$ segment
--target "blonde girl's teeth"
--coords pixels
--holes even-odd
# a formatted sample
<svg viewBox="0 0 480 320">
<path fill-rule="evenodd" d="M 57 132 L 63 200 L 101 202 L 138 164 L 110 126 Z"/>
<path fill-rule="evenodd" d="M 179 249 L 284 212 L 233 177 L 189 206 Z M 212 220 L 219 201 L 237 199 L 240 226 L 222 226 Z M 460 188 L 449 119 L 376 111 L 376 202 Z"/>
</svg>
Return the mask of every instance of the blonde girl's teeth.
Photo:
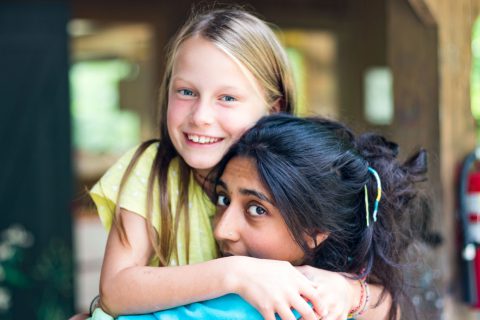
<svg viewBox="0 0 480 320">
<path fill-rule="evenodd" d="M 188 135 L 188 139 L 196 143 L 202 143 L 200 144 L 210 143 L 214 143 L 220 140 L 217 138 L 201 136 L 192 135 Z"/>
</svg>

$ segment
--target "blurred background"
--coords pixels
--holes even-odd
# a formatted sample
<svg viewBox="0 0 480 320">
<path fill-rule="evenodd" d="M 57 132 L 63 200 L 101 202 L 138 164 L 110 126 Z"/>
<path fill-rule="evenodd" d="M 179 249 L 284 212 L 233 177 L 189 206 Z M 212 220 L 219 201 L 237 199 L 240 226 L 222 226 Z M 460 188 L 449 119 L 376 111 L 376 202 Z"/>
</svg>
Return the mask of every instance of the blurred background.
<svg viewBox="0 0 480 320">
<path fill-rule="evenodd" d="M 71 0 L 67 1 L 1 1 L 0 6 L 0 212 L 0 319 L 66 319 L 75 312 L 87 310 L 90 302 L 98 292 L 98 282 L 106 235 L 86 192 L 121 154 L 141 141 L 156 136 L 157 93 L 165 62 L 164 50 L 168 40 L 185 20 L 192 8 L 212 5 L 210 1 L 112 0 Z M 288 51 L 299 90 L 301 115 L 318 114 L 340 119 L 360 131 L 374 129 L 401 144 L 403 158 L 421 145 L 430 153 L 429 191 L 432 197 L 433 228 L 443 237 L 431 236 L 421 248 L 423 257 L 409 269 L 412 299 L 420 313 L 420 319 L 480 319 L 476 273 L 480 273 L 480 254 L 476 255 L 480 235 L 478 210 L 465 217 L 465 199 L 476 195 L 474 177 L 477 169 L 475 152 L 479 137 L 477 125 L 480 113 L 480 0 L 251 0 L 242 4 L 279 27 L 278 33 Z"/>
</svg>

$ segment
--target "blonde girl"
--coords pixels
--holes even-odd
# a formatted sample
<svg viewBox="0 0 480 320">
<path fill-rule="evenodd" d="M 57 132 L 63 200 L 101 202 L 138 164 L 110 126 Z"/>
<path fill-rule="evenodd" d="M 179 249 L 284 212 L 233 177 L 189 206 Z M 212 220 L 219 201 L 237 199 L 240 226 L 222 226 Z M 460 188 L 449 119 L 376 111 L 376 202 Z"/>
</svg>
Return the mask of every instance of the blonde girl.
<svg viewBox="0 0 480 320">
<path fill-rule="evenodd" d="M 293 85 L 285 53 L 272 31 L 263 21 L 241 9 L 215 10 L 194 16 L 183 26 L 172 43 L 160 92 L 160 134 L 158 139 L 147 141 L 121 158 L 90 191 L 103 223 L 110 230 L 101 272 L 100 289 L 100 307 L 111 315 L 150 312 L 235 293 L 241 296 L 255 307 L 265 319 L 275 319 L 275 312 L 283 319 L 293 319 L 291 308 L 296 309 L 306 320 L 317 319 L 315 313 L 306 301 L 310 301 L 318 314 L 340 314 L 355 304 L 359 289 L 356 283 L 334 273 L 325 276 L 325 270 L 317 278 L 326 280 L 333 285 L 327 287 L 316 284 L 287 262 L 240 257 L 224 257 L 218 259 L 211 223 L 215 208 L 207 196 L 214 188 L 205 178 L 234 142 L 262 116 L 279 111 L 292 113 L 294 104 Z"/>
</svg>

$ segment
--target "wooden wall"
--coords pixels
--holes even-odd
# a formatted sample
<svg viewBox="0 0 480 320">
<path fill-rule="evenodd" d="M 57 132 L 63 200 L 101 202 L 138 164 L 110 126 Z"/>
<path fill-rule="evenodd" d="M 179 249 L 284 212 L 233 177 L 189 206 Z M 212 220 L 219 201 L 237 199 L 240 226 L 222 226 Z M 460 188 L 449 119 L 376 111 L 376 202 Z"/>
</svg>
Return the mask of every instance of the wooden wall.
<svg viewBox="0 0 480 320">
<path fill-rule="evenodd" d="M 456 187 L 455 183 L 457 167 L 467 153 L 473 150 L 475 146 L 475 137 L 474 122 L 470 109 L 470 97 L 471 45 L 471 33 L 474 21 L 480 15 L 480 0 L 460 0 L 456 1 L 444 0 L 431 0 L 419 1 L 409 0 L 413 3 L 424 3 L 431 13 L 438 28 L 439 90 L 439 107 L 438 112 L 440 128 L 439 133 L 440 153 L 439 153 L 441 190 L 443 213 L 443 230 L 446 240 L 444 252 L 446 265 L 446 288 L 448 292 L 445 311 L 446 311 L 445 319 L 474 319 L 475 314 L 458 301 L 456 293 L 459 282 L 455 261 L 457 250 L 455 239 L 455 197 Z"/>
</svg>

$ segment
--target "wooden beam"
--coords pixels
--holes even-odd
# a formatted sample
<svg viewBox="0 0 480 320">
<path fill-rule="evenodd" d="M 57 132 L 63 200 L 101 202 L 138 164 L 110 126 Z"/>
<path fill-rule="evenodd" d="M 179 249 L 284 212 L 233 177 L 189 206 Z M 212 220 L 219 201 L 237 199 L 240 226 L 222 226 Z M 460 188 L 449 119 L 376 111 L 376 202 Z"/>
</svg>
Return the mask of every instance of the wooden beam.
<svg viewBox="0 0 480 320">
<path fill-rule="evenodd" d="M 408 2 L 422 22 L 427 26 L 436 26 L 436 21 L 430 10 L 426 1 L 422 0 L 407 0 Z"/>
</svg>

